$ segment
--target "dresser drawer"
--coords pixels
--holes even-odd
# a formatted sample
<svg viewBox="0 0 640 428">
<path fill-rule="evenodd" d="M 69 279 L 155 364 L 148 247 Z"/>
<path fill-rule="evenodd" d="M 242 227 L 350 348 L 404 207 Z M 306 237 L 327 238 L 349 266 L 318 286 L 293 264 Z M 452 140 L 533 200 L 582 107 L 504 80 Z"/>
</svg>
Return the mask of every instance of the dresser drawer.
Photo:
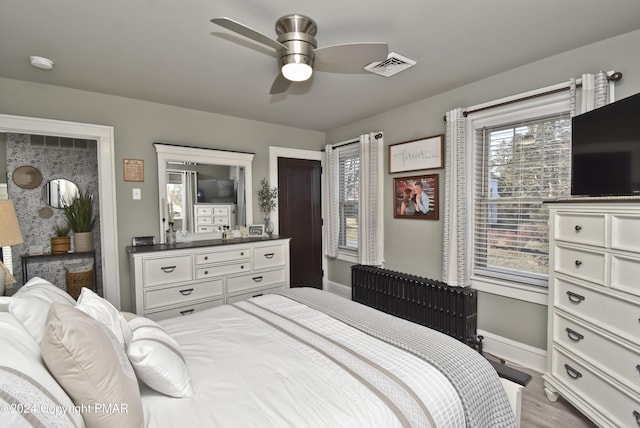
<svg viewBox="0 0 640 428">
<path fill-rule="evenodd" d="M 614 214 L 611 218 L 611 224 L 612 228 L 611 237 L 611 245 L 613 249 L 635 252 L 640 252 L 640 216 Z"/>
<path fill-rule="evenodd" d="M 144 287 L 159 285 L 177 283 L 185 281 L 189 281 L 193 279 L 192 267 L 193 263 L 192 255 L 181 255 L 181 256 L 157 258 L 155 259 L 144 259 L 143 264 Z"/>
<path fill-rule="evenodd" d="M 560 279 L 556 277 L 554 281 L 554 298 L 555 306 L 579 318 L 584 319 L 598 326 L 628 339 L 633 343 L 637 343 L 640 332 L 640 306 L 630 301 L 621 299 Z"/>
<path fill-rule="evenodd" d="M 230 293 L 236 292 L 283 283 L 285 282 L 285 272 L 283 268 L 278 270 L 256 273 L 246 275 L 231 277 L 227 279 L 227 292 Z"/>
<path fill-rule="evenodd" d="M 228 217 L 214 217 L 213 220 L 213 224 L 221 226 L 228 225 L 229 221 Z"/>
<path fill-rule="evenodd" d="M 605 254 L 597 252 L 559 246 L 555 246 L 555 252 L 554 267 L 555 271 L 561 272 L 575 277 L 580 278 L 603 285 L 605 284 Z"/>
<path fill-rule="evenodd" d="M 606 338 L 593 330 L 579 323 L 554 313 L 554 331 L 553 336 L 554 342 L 559 344 L 568 350 L 584 358 L 627 385 L 640 392 L 640 377 L 637 367 L 640 363 L 640 354 L 635 350 Z"/>
<path fill-rule="evenodd" d="M 203 279 L 222 276 L 232 274 L 250 271 L 250 264 L 248 260 L 247 261 L 238 263 L 232 263 L 223 265 L 219 265 L 206 267 L 201 267 L 197 268 L 196 273 L 196 279 Z"/>
<path fill-rule="evenodd" d="M 618 255 L 612 255 L 611 260 L 611 288 L 617 289 L 621 291 L 640 296 L 640 258 L 636 258 Z"/>
<path fill-rule="evenodd" d="M 229 214 L 229 208 L 227 207 L 214 207 L 213 210 L 213 215 L 216 216 L 228 216 Z"/>
<path fill-rule="evenodd" d="M 555 215 L 555 228 L 554 239 L 559 240 L 582 244 L 605 247 L 605 218 L 604 214 L 586 214 L 566 213 L 560 212 Z"/>
<path fill-rule="evenodd" d="M 631 396 L 604 380 L 581 364 L 554 348 L 553 353 L 552 375 L 570 388 L 577 395 L 586 401 L 592 403 L 597 403 L 598 410 L 602 411 L 617 427 L 627 427 L 638 426 L 634 412 L 640 412 L 640 398 L 636 396 Z"/>
<path fill-rule="evenodd" d="M 205 226 L 199 225 L 197 226 L 197 230 L 199 233 L 206 232 L 214 232 L 218 231 L 218 228 L 213 226 Z"/>
<path fill-rule="evenodd" d="M 183 305 L 193 301 L 205 299 L 223 295 L 223 279 L 213 280 L 214 281 L 203 282 L 176 287 L 171 287 L 149 290 L 145 292 L 145 308 L 154 308 L 172 305 Z"/>
<path fill-rule="evenodd" d="M 213 207 L 209 207 L 197 206 L 196 209 L 196 215 L 199 216 L 209 216 L 213 215 Z"/>
<path fill-rule="evenodd" d="M 282 286 L 273 287 L 260 290 L 255 290 L 251 292 L 239 294 L 232 296 L 227 297 L 227 303 L 229 304 L 244 300 L 251 299 L 249 298 L 257 297 L 268 294 L 274 293 L 285 289 L 285 285 L 280 285 Z"/>
<path fill-rule="evenodd" d="M 210 216 L 197 216 L 197 218 L 196 223 L 199 225 L 212 225 L 213 223 L 213 218 Z"/>
<path fill-rule="evenodd" d="M 285 257 L 287 256 L 283 245 L 274 245 L 276 246 L 255 247 L 253 254 L 253 269 L 259 269 L 271 267 L 281 266 L 285 264 Z"/>
<path fill-rule="evenodd" d="M 202 252 L 196 253 L 196 265 L 200 265 L 232 261 L 238 261 L 250 258 L 250 252 L 249 248 L 244 247 L 225 251 L 214 251 Z"/>
<path fill-rule="evenodd" d="M 155 321 L 163 319 L 171 318 L 190 315 L 196 312 L 204 310 L 213 307 L 220 306 L 224 303 L 222 298 L 178 307 L 160 311 L 150 312 L 145 312 L 146 317 Z"/>
</svg>

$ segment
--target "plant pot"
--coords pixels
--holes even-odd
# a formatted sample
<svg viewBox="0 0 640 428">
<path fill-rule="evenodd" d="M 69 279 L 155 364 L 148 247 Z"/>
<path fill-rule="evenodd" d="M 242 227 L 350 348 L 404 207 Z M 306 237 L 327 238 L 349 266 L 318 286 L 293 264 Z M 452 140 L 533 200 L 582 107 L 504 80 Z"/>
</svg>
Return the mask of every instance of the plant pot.
<svg viewBox="0 0 640 428">
<path fill-rule="evenodd" d="M 51 254 L 61 254 L 69 252 L 71 248 L 70 241 L 70 236 L 66 236 L 62 237 L 51 237 Z"/>
<path fill-rule="evenodd" d="M 74 234 L 74 252 L 86 252 L 94 250 L 93 243 L 93 237 L 92 232 L 78 232 Z"/>
</svg>

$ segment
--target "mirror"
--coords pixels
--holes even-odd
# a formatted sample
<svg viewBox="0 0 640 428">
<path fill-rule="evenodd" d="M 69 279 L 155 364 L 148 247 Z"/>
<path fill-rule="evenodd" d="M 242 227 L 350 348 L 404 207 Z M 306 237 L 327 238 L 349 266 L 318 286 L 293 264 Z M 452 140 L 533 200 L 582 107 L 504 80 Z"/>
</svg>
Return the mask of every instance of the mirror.
<svg viewBox="0 0 640 428">
<path fill-rule="evenodd" d="M 78 194 L 79 189 L 74 182 L 64 179 L 53 179 L 46 182 L 42 188 L 41 197 L 43 202 L 53 208 L 61 209 L 64 208 L 64 203 L 73 200 Z"/>
<path fill-rule="evenodd" d="M 254 154 L 153 143 L 157 153 L 158 169 L 160 228 L 160 243 L 166 242 L 166 232 L 171 222 L 175 230 L 184 231 L 179 236 L 192 240 L 212 239 L 220 237 L 223 229 L 227 226 L 234 230 L 236 226 L 252 224 L 252 163 Z"/>
</svg>

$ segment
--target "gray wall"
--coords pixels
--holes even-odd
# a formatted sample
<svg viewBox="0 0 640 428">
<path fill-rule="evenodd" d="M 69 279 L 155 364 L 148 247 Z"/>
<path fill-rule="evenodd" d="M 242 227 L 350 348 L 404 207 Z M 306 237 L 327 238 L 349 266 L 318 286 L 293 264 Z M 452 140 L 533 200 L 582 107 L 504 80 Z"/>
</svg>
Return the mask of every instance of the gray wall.
<svg viewBox="0 0 640 428">
<path fill-rule="evenodd" d="M 637 52 L 640 41 L 640 30 L 627 34 L 555 56 L 449 91 L 391 111 L 362 120 L 327 133 L 327 142 L 334 143 L 352 138 L 365 132 L 383 130 L 386 145 L 444 133 L 445 129 L 443 118 L 446 111 L 458 107 L 466 107 L 566 81 L 571 77 L 579 77 L 582 73 L 616 69 L 624 74 L 622 81 L 616 84 L 616 100 L 640 92 L 640 57 Z M 441 279 L 443 221 L 394 219 L 391 205 L 385 211 L 385 248 L 386 266 L 395 270 L 406 271 L 437 279 Z M 479 303 L 479 328 L 542 349 L 546 349 L 546 306 L 480 292 Z M 349 277 L 349 263 L 331 262 L 328 268 L 328 280 L 345 284 Z M 392 178 L 403 174 L 387 175 L 384 189 L 385 201 L 392 201 Z M 408 72 L 421 72 L 429 79 L 429 69 L 428 64 L 423 67 L 416 67 Z M 444 198 L 440 193 L 440 218 L 442 219 Z M 444 186 L 444 171 L 437 171 L 440 175 L 440 187 Z M 385 165 L 387 165 L 388 150 L 385 149 Z M 402 79 L 400 74 L 393 79 Z"/>
<path fill-rule="evenodd" d="M 261 178 L 268 177 L 268 146 L 292 147 L 319 151 L 324 143 L 324 133 L 271 124 L 119 97 L 23 81 L 0 78 L 0 113 L 114 126 L 118 233 L 118 240 L 122 309 L 130 310 L 130 295 L 129 264 L 125 248 L 129 245 L 133 236 L 158 235 L 159 231 L 157 164 L 153 142 L 159 142 L 255 153 L 253 173 L 253 185 L 256 189 Z M 125 158 L 144 159 L 144 183 L 123 182 L 123 162 Z M 132 200 L 132 188 L 141 188 L 142 200 Z M 261 219 L 260 214 L 256 207 L 253 214 L 255 219 Z"/>
</svg>

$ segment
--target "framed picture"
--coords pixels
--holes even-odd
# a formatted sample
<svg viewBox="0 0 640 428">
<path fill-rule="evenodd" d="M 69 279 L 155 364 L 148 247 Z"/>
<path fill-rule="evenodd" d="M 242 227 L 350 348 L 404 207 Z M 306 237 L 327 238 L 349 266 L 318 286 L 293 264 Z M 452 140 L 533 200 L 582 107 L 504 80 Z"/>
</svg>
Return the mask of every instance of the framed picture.
<svg viewBox="0 0 640 428">
<path fill-rule="evenodd" d="M 135 182 L 144 182 L 144 160 L 136 159 L 123 159 L 124 181 Z"/>
<path fill-rule="evenodd" d="M 404 172 L 431 169 L 440 169 L 444 167 L 443 151 L 444 143 L 444 135 L 438 135 L 401 143 L 389 145 L 389 173 Z"/>
<path fill-rule="evenodd" d="M 394 178 L 394 218 L 422 219 L 439 220 L 439 199 L 438 174 L 429 175 L 405 177 Z"/>
<path fill-rule="evenodd" d="M 264 233 L 264 225 L 262 224 L 258 224 L 254 225 L 249 225 L 248 228 L 248 234 L 250 237 L 255 236 L 262 236 Z"/>
</svg>

